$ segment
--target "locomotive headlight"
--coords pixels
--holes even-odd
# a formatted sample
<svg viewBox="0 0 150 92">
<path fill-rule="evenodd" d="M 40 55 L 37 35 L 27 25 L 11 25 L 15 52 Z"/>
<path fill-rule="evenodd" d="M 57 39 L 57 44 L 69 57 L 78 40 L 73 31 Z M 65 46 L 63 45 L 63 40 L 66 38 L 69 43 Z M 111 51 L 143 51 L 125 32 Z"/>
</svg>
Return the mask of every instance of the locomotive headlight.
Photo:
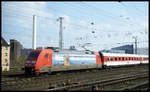
<svg viewBox="0 0 150 92">
<path fill-rule="evenodd" d="M 37 61 L 33 61 L 31 62 L 35 64 L 36 62 Z"/>
<path fill-rule="evenodd" d="M 30 61 L 26 61 L 26 63 L 30 63 Z"/>
</svg>

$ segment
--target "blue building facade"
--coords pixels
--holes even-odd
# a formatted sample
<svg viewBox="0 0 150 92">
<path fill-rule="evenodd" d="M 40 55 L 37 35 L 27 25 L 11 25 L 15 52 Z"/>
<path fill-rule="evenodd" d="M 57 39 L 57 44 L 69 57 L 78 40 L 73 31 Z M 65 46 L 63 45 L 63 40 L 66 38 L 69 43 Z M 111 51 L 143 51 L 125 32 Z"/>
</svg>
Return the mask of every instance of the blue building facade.
<svg viewBox="0 0 150 92">
<path fill-rule="evenodd" d="M 113 48 L 110 49 L 113 50 L 125 50 L 125 53 L 130 54 L 134 54 L 134 49 L 133 45 L 126 45 L 122 46 Z"/>
</svg>

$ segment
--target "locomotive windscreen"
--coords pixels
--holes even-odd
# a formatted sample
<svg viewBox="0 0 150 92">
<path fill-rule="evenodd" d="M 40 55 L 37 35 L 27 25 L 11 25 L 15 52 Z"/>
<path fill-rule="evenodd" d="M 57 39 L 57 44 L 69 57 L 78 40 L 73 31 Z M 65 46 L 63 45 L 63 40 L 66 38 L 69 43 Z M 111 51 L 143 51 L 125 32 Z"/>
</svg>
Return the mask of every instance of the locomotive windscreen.
<svg viewBox="0 0 150 92">
<path fill-rule="evenodd" d="M 28 58 L 37 58 L 38 57 L 40 52 L 33 52 L 29 54 Z"/>
</svg>

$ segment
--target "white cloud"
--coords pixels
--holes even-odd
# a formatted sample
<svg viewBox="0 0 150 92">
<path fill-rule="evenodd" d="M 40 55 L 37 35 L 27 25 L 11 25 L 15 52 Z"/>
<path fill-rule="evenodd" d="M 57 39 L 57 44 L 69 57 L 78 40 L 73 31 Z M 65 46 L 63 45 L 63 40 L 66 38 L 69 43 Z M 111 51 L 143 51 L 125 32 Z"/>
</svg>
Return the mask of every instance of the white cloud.
<svg viewBox="0 0 150 92">
<path fill-rule="evenodd" d="M 7 15 L 9 10 L 9 13 L 10 17 L 15 19 L 16 21 L 17 22 L 22 24 L 17 26 L 29 27 L 27 26 L 29 21 L 24 20 L 27 18 L 29 19 L 30 17 L 31 21 L 33 17 L 31 16 L 35 15 L 39 16 L 52 18 L 53 16 L 54 15 L 48 12 L 45 11 L 47 11 L 46 4 L 45 2 L 10 2 L 6 3 L 3 3 L 2 6 L 4 14 L 7 13 Z M 18 17 L 13 17 L 10 15 L 15 15 L 20 17 Z M 21 17 L 19 16 L 23 16 Z"/>
</svg>

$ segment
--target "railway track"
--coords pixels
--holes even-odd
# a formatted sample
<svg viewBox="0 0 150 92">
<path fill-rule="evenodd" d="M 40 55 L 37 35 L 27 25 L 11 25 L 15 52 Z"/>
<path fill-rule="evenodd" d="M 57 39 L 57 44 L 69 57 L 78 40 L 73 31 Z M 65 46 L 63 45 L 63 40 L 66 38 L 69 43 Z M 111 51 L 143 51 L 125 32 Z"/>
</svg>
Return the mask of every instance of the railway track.
<svg viewBox="0 0 150 92">
<path fill-rule="evenodd" d="M 79 77 L 81 73 L 87 75 L 87 71 L 89 73 L 93 72 L 91 73 L 95 73 L 100 72 L 102 75 L 104 73 L 105 74 L 110 71 L 111 71 L 112 74 L 117 71 L 121 71 L 122 72 L 126 71 L 126 68 L 128 67 L 124 67 L 122 68 L 118 68 L 120 69 L 116 68 L 101 70 L 90 70 L 83 72 L 77 72 L 73 73 L 75 72 L 67 73 L 59 73 L 52 75 L 49 76 L 47 75 L 37 77 L 33 76 L 25 77 L 27 76 L 19 77 L 21 76 L 17 77 L 15 77 L 7 78 L 9 77 L 3 78 L 2 79 L 3 84 L 5 82 L 16 82 L 26 80 L 28 81 L 29 80 L 43 79 L 43 76 L 45 78 L 49 77 L 47 78 L 51 77 L 49 78 L 54 77 L 55 79 L 56 80 L 60 80 L 58 79 L 60 78 L 56 79 L 57 76 L 61 77 L 61 76 L 65 76 L 65 77 L 63 77 L 63 79 L 67 79 L 72 77 L 72 75 L 73 77 L 75 73 L 76 77 L 78 75 Z M 139 67 L 131 67 L 136 69 L 135 70 L 138 68 L 140 68 L 140 67 L 143 68 L 143 66 L 141 66 Z M 67 77 L 65 75 L 69 75 L 69 77 Z"/>
<path fill-rule="evenodd" d="M 131 86 L 120 89 L 119 91 L 123 91 L 127 90 L 125 91 L 130 90 L 135 90 L 144 91 L 148 91 L 149 87 L 148 89 L 149 85 L 149 83 L 150 82 L 146 81 L 132 86 Z"/>
<path fill-rule="evenodd" d="M 139 74 L 129 75 L 131 76 L 127 75 L 122 77 L 109 79 L 102 80 L 98 81 L 90 82 L 84 82 L 80 84 L 71 85 L 57 88 L 54 88 L 46 90 L 44 91 L 49 91 L 64 90 L 68 90 L 66 91 L 75 90 L 79 90 L 92 86 L 93 88 L 93 84 L 96 88 L 95 84 L 96 85 L 101 86 L 111 85 L 116 83 L 120 83 L 121 82 L 134 80 L 138 78 L 147 78 L 148 76 L 148 74 L 146 73 L 141 73 L 143 74 Z M 124 90 L 123 88 L 122 90 Z"/>
<path fill-rule="evenodd" d="M 107 78 L 111 78 L 115 76 L 115 77 L 124 76 L 124 74 L 129 74 L 146 72 L 148 71 L 148 67 L 144 66 L 135 66 L 133 67 L 128 67 L 116 68 L 100 70 L 94 70 L 82 72 L 75 72 L 60 74 L 58 73 L 53 75 L 49 75 L 37 77 L 33 77 L 17 79 L 9 81 L 10 80 L 4 81 L 2 81 L 1 86 L 2 86 L 2 90 L 21 90 L 19 89 L 26 90 L 41 90 L 51 88 L 57 88 L 63 86 L 77 84 L 85 83 L 92 79 L 96 79 L 91 81 L 105 80 L 103 79 Z"/>
</svg>

